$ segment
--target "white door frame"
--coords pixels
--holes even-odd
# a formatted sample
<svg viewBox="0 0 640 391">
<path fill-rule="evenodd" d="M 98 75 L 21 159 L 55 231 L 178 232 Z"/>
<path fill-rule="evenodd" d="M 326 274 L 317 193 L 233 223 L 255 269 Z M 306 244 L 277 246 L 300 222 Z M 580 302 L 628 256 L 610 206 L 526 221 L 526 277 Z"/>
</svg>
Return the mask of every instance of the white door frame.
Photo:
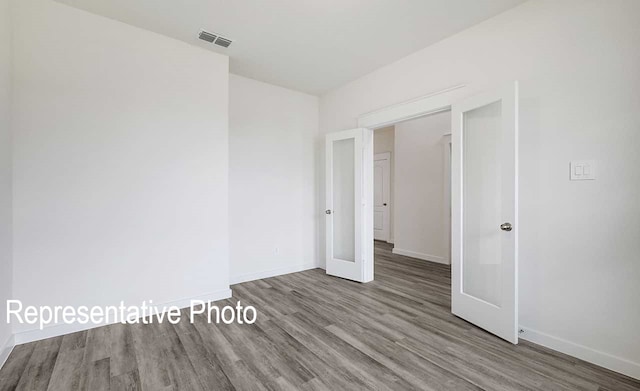
<svg viewBox="0 0 640 391">
<path fill-rule="evenodd" d="M 474 91 L 470 89 L 465 85 L 458 85 L 407 101 L 367 113 L 363 114 L 358 117 L 358 127 L 363 128 L 376 129 L 435 113 L 450 110 L 453 103 L 458 101 L 473 94 Z"/>
<path fill-rule="evenodd" d="M 363 114 L 358 117 L 358 128 L 376 129 L 436 113 L 451 110 L 452 104 L 462 99 L 471 95 L 475 92 L 464 84 L 460 84 L 413 99 Z M 373 233 L 373 225 L 369 228 Z M 451 197 L 448 193 L 445 197 Z M 451 200 L 446 200 L 449 204 Z M 450 224 L 448 229 L 450 232 Z"/>
<path fill-rule="evenodd" d="M 389 175 L 388 180 L 383 188 L 383 197 L 386 209 L 386 218 L 383 222 L 383 233 L 385 233 L 384 237 L 380 239 L 375 239 L 375 233 L 374 235 L 374 239 L 389 242 L 391 237 L 391 209 L 393 206 L 391 202 L 391 152 L 383 152 L 374 155 L 374 162 L 380 160 L 386 160 L 389 167 L 388 174 Z M 375 212 L 376 207 L 374 203 L 373 207 Z M 374 180 L 374 187 L 375 185 L 375 178 Z M 375 223 L 375 217 L 374 220 Z"/>
<path fill-rule="evenodd" d="M 358 128 L 373 130 L 401 122 L 435 113 L 451 110 L 452 104 L 472 94 L 472 90 L 461 84 L 432 93 L 407 101 L 364 114 L 358 117 Z M 373 280 L 374 261 L 373 252 L 373 245 L 370 249 L 371 253 L 364 256 L 364 263 L 366 276 L 365 281 L 369 281 Z M 364 230 L 371 235 L 371 244 L 373 244 L 373 208 L 371 208 L 368 221 L 364 226 Z M 371 163 L 369 167 L 372 177 L 373 171 L 373 151 L 371 151 Z M 371 204 L 373 200 L 373 192 L 367 195 Z"/>
<path fill-rule="evenodd" d="M 450 110 L 453 103 L 474 94 L 474 91 L 463 84 L 461 84 L 397 104 L 392 105 L 381 109 L 363 114 L 358 117 L 358 127 L 373 129 L 377 129 L 424 116 Z M 449 211 L 451 203 L 450 199 L 451 195 L 448 188 L 451 180 L 450 173 L 446 175 L 445 192 L 445 216 L 446 225 L 444 235 L 447 242 L 448 252 L 447 256 L 449 265 L 451 263 L 451 242 L 450 238 L 451 232 L 451 219 Z M 450 163 L 450 153 L 445 155 L 447 165 L 444 169 L 447 170 Z M 448 139 L 444 147 L 449 148 L 451 137 L 450 134 L 446 136 Z"/>
<path fill-rule="evenodd" d="M 452 239 L 451 234 L 451 224 L 452 216 L 451 201 L 452 179 L 451 163 L 452 153 L 452 135 L 450 133 L 442 137 L 443 155 L 444 179 L 443 200 L 444 210 L 443 214 L 444 228 L 445 253 L 447 264 L 451 264 L 452 261 L 451 252 Z"/>
</svg>

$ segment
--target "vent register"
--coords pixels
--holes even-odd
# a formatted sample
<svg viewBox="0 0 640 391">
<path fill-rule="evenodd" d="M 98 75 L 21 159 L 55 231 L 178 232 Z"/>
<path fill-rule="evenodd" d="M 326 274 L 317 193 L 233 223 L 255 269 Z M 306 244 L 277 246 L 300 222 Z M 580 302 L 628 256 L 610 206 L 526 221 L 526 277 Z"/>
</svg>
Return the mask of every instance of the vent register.
<svg viewBox="0 0 640 391">
<path fill-rule="evenodd" d="M 217 34 L 212 33 L 202 30 L 199 34 L 199 38 L 207 42 L 216 44 L 217 45 L 226 48 L 230 46 L 232 42 L 229 38 L 222 37 Z"/>
</svg>

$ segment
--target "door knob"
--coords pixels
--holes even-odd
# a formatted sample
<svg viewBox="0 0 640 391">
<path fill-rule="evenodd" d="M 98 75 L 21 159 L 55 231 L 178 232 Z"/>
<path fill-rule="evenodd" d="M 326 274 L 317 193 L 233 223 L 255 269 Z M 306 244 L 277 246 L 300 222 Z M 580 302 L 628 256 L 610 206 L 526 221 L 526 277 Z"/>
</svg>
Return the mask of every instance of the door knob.
<svg viewBox="0 0 640 391">
<path fill-rule="evenodd" d="M 329 209 L 327 209 L 326 211 L 325 209 L 325 214 L 329 215 L 333 212 Z"/>
<path fill-rule="evenodd" d="M 511 224 L 512 223 L 506 222 L 500 225 L 500 229 L 504 231 L 512 231 L 513 228 Z"/>
<path fill-rule="evenodd" d="M 383 203 L 383 206 L 387 206 L 387 203 Z"/>
</svg>

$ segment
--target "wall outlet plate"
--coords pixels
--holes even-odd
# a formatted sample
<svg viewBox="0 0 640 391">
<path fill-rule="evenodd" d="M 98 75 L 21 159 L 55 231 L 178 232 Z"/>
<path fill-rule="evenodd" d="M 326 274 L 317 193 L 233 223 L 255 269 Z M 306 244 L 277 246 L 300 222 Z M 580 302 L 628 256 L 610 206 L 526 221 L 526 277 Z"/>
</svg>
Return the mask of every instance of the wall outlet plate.
<svg viewBox="0 0 640 391">
<path fill-rule="evenodd" d="M 570 161 L 570 180 L 596 180 L 596 164 L 595 160 L 581 160 L 577 161 Z"/>
</svg>

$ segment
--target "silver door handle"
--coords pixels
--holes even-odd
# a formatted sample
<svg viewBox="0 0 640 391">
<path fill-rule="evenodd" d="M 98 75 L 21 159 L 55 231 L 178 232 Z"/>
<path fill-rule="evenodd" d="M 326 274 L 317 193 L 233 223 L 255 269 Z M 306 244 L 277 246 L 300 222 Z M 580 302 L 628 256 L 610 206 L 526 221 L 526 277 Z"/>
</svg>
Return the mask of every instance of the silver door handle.
<svg viewBox="0 0 640 391">
<path fill-rule="evenodd" d="M 326 211 L 325 209 L 325 214 L 329 215 L 333 212 L 329 209 L 327 209 Z"/>
<path fill-rule="evenodd" d="M 500 229 L 504 231 L 512 231 L 513 228 L 511 224 L 512 223 L 506 222 L 500 225 Z"/>
</svg>

